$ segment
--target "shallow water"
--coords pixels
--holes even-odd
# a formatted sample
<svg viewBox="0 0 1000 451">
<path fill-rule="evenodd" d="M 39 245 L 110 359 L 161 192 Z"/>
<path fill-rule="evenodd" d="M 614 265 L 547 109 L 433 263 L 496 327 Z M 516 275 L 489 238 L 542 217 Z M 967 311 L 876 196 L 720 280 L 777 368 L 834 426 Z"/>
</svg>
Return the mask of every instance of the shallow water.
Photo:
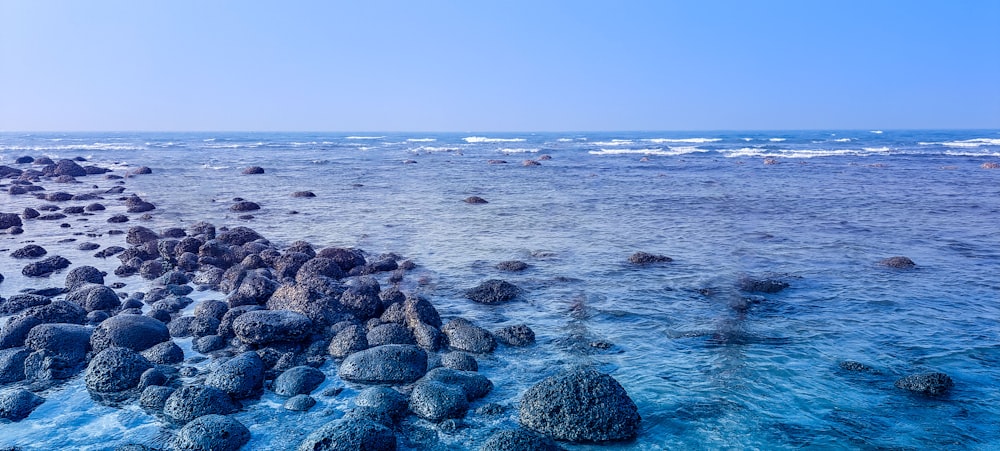
<svg viewBox="0 0 1000 451">
<path fill-rule="evenodd" d="M 503 348 L 479 359 L 480 371 L 494 382 L 496 389 L 473 407 L 492 401 L 510 407 L 502 416 L 467 415 L 464 428 L 447 432 L 413 419 L 405 425 L 436 439 L 438 449 L 472 449 L 496 427 L 514 427 L 520 393 L 541 379 L 569 366 L 592 365 L 615 376 L 636 402 L 643 419 L 638 440 L 618 445 L 566 445 L 570 449 L 994 449 L 1000 446 L 1000 281 L 1000 250 L 995 239 L 1000 219 L 1000 170 L 979 167 L 1000 158 L 1000 132 L 994 131 L 819 131 L 577 134 L 383 134 L 364 137 L 328 134 L 0 134 L 0 164 L 12 165 L 17 156 L 85 157 L 95 164 L 115 164 L 117 174 L 143 164 L 154 174 L 127 178 L 125 186 L 157 206 L 149 220 L 116 225 L 103 220 L 125 209 L 110 196 L 101 215 L 50 222 L 27 221 L 24 235 L 0 235 L 1 296 L 27 288 L 62 285 L 63 271 L 42 282 L 19 275 L 24 262 L 7 256 L 30 240 L 74 262 L 112 272 L 118 259 L 101 260 L 75 247 L 81 241 L 121 245 L 125 239 L 105 232 L 138 224 L 158 230 L 206 220 L 218 226 L 248 225 L 281 246 L 302 238 L 317 247 L 354 245 L 374 254 L 394 251 L 419 264 L 402 286 L 426 294 L 446 318 L 461 315 L 489 329 L 525 322 L 535 330 L 538 344 L 527 348 Z M 166 425 L 136 408 L 117 410 L 92 402 L 79 378 L 44 394 L 48 401 L 21 423 L 0 425 L 0 445 L 15 444 L 30 449 L 101 449 L 128 441 L 161 443 Z M 308 414 L 286 412 L 272 393 L 235 416 L 253 432 L 249 449 L 286 449 L 314 428 L 343 414 L 359 387 L 341 382 L 328 362 L 326 387 L 347 387 L 340 396 L 323 398 Z M 504 278 L 526 289 L 521 299 L 499 306 L 473 305 L 461 293 L 487 278 Z M 947 396 L 932 398 L 911 395 L 892 387 L 897 377 L 923 371 L 944 371 L 956 381 Z M 778 294 L 750 295 L 736 291 L 735 282 L 743 275 L 778 277 L 791 286 Z M 628 264 L 628 255 L 639 250 L 669 255 L 673 263 L 640 267 Z M 228 209 L 234 196 L 262 204 L 252 220 L 242 220 Z M 906 254 L 919 265 L 909 272 L 879 267 L 879 259 Z M 106 190 L 113 182 L 93 175 L 58 190 L 85 193 L 92 184 Z M 3 213 L 45 203 L 29 196 L 3 196 Z M 851 373 L 837 367 L 842 360 L 857 360 L 879 369 L 882 375 Z M 492 265 L 514 258 L 532 266 L 521 274 L 501 273 Z M 145 283 L 133 276 L 122 291 L 144 291 Z M 545 154 L 553 157 L 529 168 L 520 162 Z M 264 175 L 241 175 L 242 167 L 264 166 Z M 291 198 L 291 192 L 313 190 L 316 199 Z M 489 200 L 481 206 L 461 202 L 473 194 Z M 195 292 L 196 300 L 222 298 L 217 292 Z M 613 344 L 608 350 L 589 346 L 598 340 Z M 505 159 L 509 164 L 487 164 L 488 159 Z"/>
</svg>

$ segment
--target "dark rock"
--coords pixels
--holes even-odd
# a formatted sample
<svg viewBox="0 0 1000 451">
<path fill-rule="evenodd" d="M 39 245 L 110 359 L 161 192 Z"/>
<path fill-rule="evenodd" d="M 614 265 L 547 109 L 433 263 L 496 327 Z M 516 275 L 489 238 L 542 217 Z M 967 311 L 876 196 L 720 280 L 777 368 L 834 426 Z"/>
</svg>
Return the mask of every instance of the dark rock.
<svg viewBox="0 0 1000 451">
<path fill-rule="evenodd" d="M 492 279 L 484 282 L 472 289 L 467 290 L 465 294 L 467 298 L 476 302 L 490 305 L 504 302 L 512 300 L 520 293 L 520 289 L 511 283 L 502 280 Z"/>
<path fill-rule="evenodd" d="M 302 263 L 297 269 L 295 276 L 296 281 L 301 283 L 304 281 L 317 276 L 321 276 L 336 279 L 342 278 L 346 275 L 338 264 L 333 260 L 328 258 L 316 257 Z"/>
<path fill-rule="evenodd" d="M 394 389 L 386 386 L 373 386 L 365 389 L 358 393 L 354 401 L 357 406 L 362 407 L 369 408 L 379 412 L 383 412 L 389 417 L 397 420 L 403 416 L 406 412 L 408 407 L 408 402 L 407 397 Z"/>
<path fill-rule="evenodd" d="M 139 398 L 139 403 L 140 407 L 156 411 L 162 411 L 167 400 L 174 391 L 174 389 L 166 386 L 154 386 L 147 386 L 142 392 Z"/>
<path fill-rule="evenodd" d="M 480 327 L 476 326 L 463 318 L 455 318 L 441 328 L 441 332 L 448 338 L 448 344 L 450 348 L 457 350 L 475 353 L 485 353 L 492 352 L 496 346 L 496 341 L 490 332 Z"/>
<path fill-rule="evenodd" d="M 125 251 L 125 248 L 118 246 L 110 246 L 95 254 L 95 257 L 100 258 L 107 258 L 115 255 Z"/>
<path fill-rule="evenodd" d="M 409 383 L 418 379 L 426 373 L 427 367 L 427 354 L 421 349 L 412 345 L 385 345 L 353 353 L 348 356 L 340 366 L 339 374 L 342 379 L 354 382 L 369 383 Z"/>
<path fill-rule="evenodd" d="M 366 335 L 363 329 L 357 325 L 350 325 L 336 334 L 329 345 L 328 350 L 330 355 L 336 358 L 343 358 L 356 352 L 369 348 Z"/>
<path fill-rule="evenodd" d="M 860 362 L 852 361 L 843 361 L 838 364 L 840 368 L 847 371 L 862 372 L 874 374 L 878 374 L 880 372 L 876 369 L 871 367 Z"/>
<path fill-rule="evenodd" d="M 633 254 L 628 258 L 629 262 L 639 265 L 643 265 L 657 263 L 664 263 L 673 261 L 670 257 L 640 251 Z"/>
<path fill-rule="evenodd" d="M 418 296 L 414 296 L 406 299 L 404 303 L 404 318 L 408 326 L 415 329 L 417 324 L 423 323 L 438 328 L 442 327 L 442 322 L 439 314 L 434 306 L 427 300 Z"/>
<path fill-rule="evenodd" d="M 533 160 L 528 159 L 530 160 L 523 160 L 522 165 L 527 167 L 532 166 L 539 166 L 542 164 L 537 161 Z"/>
<path fill-rule="evenodd" d="M 188 326 L 188 330 L 191 335 L 196 338 L 204 337 L 210 335 L 215 335 L 218 333 L 218 329 L 221 323 L 220 320 L 210 316 L 196 316 Z"/>
<path fill-rule="evenodd" d="M 91 345 L 95 352 L 99 352 L 110 347 L 122 347 L 131 349 L 138 352 L 148 349 L 158 344 L 170 340 L 170 335 L 167 326 L 155 319 L 141 315 L 117 315 L 106 320 L 96 327 L 91 338 Z"/>
<path fill-rule="evenodd" d="M 206 378 L 204 385 L 217 388 L 226 393 L 234 399 L 242 399 L 258 395 L 263 386 L 264 376 L 264 363 L 256 352 L 248 351 L 230 359 L 221 365 Z"/>
<path fill-rule="evenodd" d="M 943 394 L 949 390 L 954 386 L 954 382 L 948 375 L 938 372 L 923 373 L 910 375 L 896 381 L 894 385 L 898 388 L 921 394 L 934 396 Z"/>
<path fill-rule="evenodd" d="M 141 166 L 137 168 L 130 172 L 131 175 L 145 175 L 152 174 L 152 169 L 146 166 Z"/>
<path fill-rule="evenodd" d="M 230 210 L 238 212 L 253 211 L 260 209 L 260 205 L 256 203 L 248 201 L 241 201 L 243 202 L 238 202 L 231 206 Z"/>
<path fill-rule="evenodd" d="M 292 197 L 299 198 L 311 198 L 316 197 L 316 194 L 310 191 L 299 191 L 292 193 Z"/>
<path fill-rule="evenodd" d="M 558 445 L 551 438 L 521 429 L 515 429 L 513 430 L 501 430 L 494 433 L 486 440 L 480 448 L 480 451 L 559 451 L 564 449 Z"/>
<path fill-rule="evenodd" d="M 471 204 L 484 204 L 488 203 L 488 201 L 478 196 L 471 196 L 464 199 L 464 202 Z"/>
<path fill-rule="evenodd" d="M 62 176 L 58 176 L 55 180 L 56 183 L 79 183 L 74 177 L 67 175 L 60 175 Z"/>
<path fill-rule="evenodd" d="M 127 208 L 127 213 L 142 213 L 154 210 L 155 206 L 151 203 L 144 200 L 135 195 L 133 195 L 125 199 L 125 204 Z"/>
<path fill-rule="evenodd" d="M 297 252 L 286 252 L 276 259 L 273 264 L 276 276 L 279 280 L 283 280 L 287 278 L 294 279 L 297 273 L 304 263 L 308 262 L 312 257 L 305 253 Z"/>
<path fill-rule="evenodd" d="M 207 335 L 195 339 L 192 344 L 193 349 L 199 353 L 206 354 L 225 348 L 227 344 L 225 339 L 218 335 Z"/>
<path fill-rule="evenodd" d="M 443 384 L 460 388 L 470 402 L 471 401 L 484 397 L 492 390 L 493 386 L 492 382 L 484 376 L 475 372 L 456 370 L 448 368 L 439 367 L 431 370 L 418 382 L 431 381 L 438 382 Z"/>
<path fill-rule="evenodd" d="M 26 219 L 32 219 L 37 218 L 40 214 L 37 210 L 30 208 L 25 208 L 22 214 L 22 216 Z"/>
<path fill-rule="evenodd" d="M 243 168 L 242 174 L 247 175 L 264 174 L 265 172 L 263 168 L 259 166 L 251 166 L 244 169 Z"/>
<path fill-rule="evenodd" d="M 532 329 L 526 325 L 521 324 L 503 327 L 494 331 L 494 335 L 498 341 L 509 346 L 525 346 L 535 342 L 535 335 Z"/>
<path fill-rule="evenodd" d="M 49 323 L 36 326 L 30 330 L 25 340 L 25 346 L 35 351 L 43 351 L 50 354 L 63 357 L 72 364 L 81 363 L 90 349 L 91 329 L 83 325 L 60 323 Z"/>
<path fill-rule="evenodd" d="M 509 261 L 504 261 L 497 264 L 496 268 L 502 271 L 511 272 L 519 272 L 527 269 L 528 265 L 524 262 L 515 260 Z"/>
<path fill-rule="evenodd" d="M 52 256 L 42 260 L 28 264 L 22 270 L 22 275 L 29 277 L 46 277 L 57 271 L 67 268 L 71 265 L 70 261 L 60 256 Z"/>
<path fill-rule="evenodd" d="M 108 218 L 107 221 L 109 223 L 124 223 L 129 221 L 129 220 L 128 216 L 121 214 L 117 214 Z"/>
<path fill-rule="evenodd" d="M 246 343 L 256 345 L 284 341 L 300 341 L 307 338 L 312 331 L 313 323 L 305 316 L 299 313 L 285 310 L 258 310 L 244 313 L 236 318 L 233 323 L 233 330 L 236 336 Z"/>
<path fill-rule="evenodd" d="M 106 208 L 103 204 L 99 203 L 91 203 L 84 207 L 84 210 L 88 212 L 104 211 Z"/>
<path fill-rule="evenodd" d="M 410 326 L 414 336 L 417 345 L 424 349 L 431 351 L 436 351 L 441 347 L 444 340 L 444 336 L 441 331 L 437 328 L 428 324 L 422 323 L 418 323 Z"/>
<path fill-rule="evenodd" d="M 630 440 L 637 436 L 640 419 L 636 405 L 617 381 L 609 375 L 592 370 L 576 370 L 547 378 L 527 390 L 521 398 L 519 419 L 520 423 L 525 428 L 550 436 L 555 439 L 576 442 L 600 442 Z"/>
<path fill-rule="evenodd" d="M 56 163 L 50 158 L 46 156 L 41 156 L 43 157 L 38 157 L 34 159 L 34 164 L 39 165 L 52 165 Z"/>
<path fill-rule="evenodd" d="M 884 259 L 879 262 L 881 265 L 893 268 L 900 269 L 908 269 L 913 268 L 917 265 L 909 258 L 904 256 L 895 256 L 888 258 Z"/>
<path fill-rule="evenodd" d="M 274 381 L 273 389 L 276 394 L 283 396 L 308 395 L 325 380 L 326 376 L 322 371 L 308 366 L 298 366 L 289 369 L 280 374 Z"/>
<path fill-rule="evenodd" d="M 219 300 L 205 300 L 197 305 L 194 310 L 193 315 L 197 317 L 209 317 L 221 320 L 222 318 L 229 309 L 227 303 Z"/>
<path fill-rule="evenodd" d="M 66 159 L 62 159 L 57 162 L 50 174 L 46 169 L 46 175 L 51 176 L 65 176 L 80 177 L 88 175 L 85 169 L 72 160 Z"/>
<path fill-rule="evenodd" d="M 33 162 L 34 158 L 30 156 L 22 156 L 15 159 L 15 163 L 18 164 L 29 164 Z"/>
<path fill-rule="evenodd" d="M 18 422 L 28 417 L 35 408 L 44 403 L 45 399 L 21 388 L 0 393 L 0 419 L 4 419 L 13 422 Z"/>
<path fill-rule="evenodd" d="M 10 255 L 13 258 L 21 259 L 30 258 L 37 258 L 45 255 L 47 252 L 43 247 L 33 244 L 29 244 L 12 252 Z"/>
<path fill-rule="evenodd" d="M 139 382 L 139 388 L 144 389 L 151 386 L 162 386 L 166 384 L 168 380 L 168 376 L 158 367 L 153 367 L 143 372 Z"/>
<path fill-rule="evenodd" d="M 334 248 L 326 248 L 319 251 L 316 256 L 320 258 L 327 258 L 332 260 L 338 264 L 344 272 L 348 272 L 355 267 L 362 266 L 366 263 L 363 252 L 356 249 Z"/>
<path fill-rule="evenodd" d="M 340 301 L 341 305 L 360 319 L 365 320 L 380 315 L 383 307 L 379 295 L 380 287 L 378 283 L 375 279 L 368 277 L 362 277 L 355 280 L 341 296 Z"/>
<path fill-rule="evenodd" d="M 52 302 L 50 298 L 45 296 L 29 294 L 18 294 L 6 299 L 0 298 L 0 316 L 4 316 L 17 313 L 31 307 L 37 306 L 46 305 Z"/>
<path fill-rule="evenodd" d="M 396 439 L 391 430 L 385 426 L 371 420 L 360 418 L 345 418 L 332 421 L 322 426 L 311 433 L 299 444 L 297 451 L 392 451 L 396 451 Z"/>
<path fill-rule="evenodd" d="M 73 199 L 73 195 L 65 192 L 56 192 L 52 193 L 44 194 L 44 199 L 51 202 L 63 202 L 68 201 Z"/>
<path fill-rule="evenodd" d="M 743 277 L 738 281 L 737 286 L 739 290 L 746 292 L 771 293 L 771 294 L 779 292 L 790 286 L 788 283 L 780 280 L 772 279 L 761 279 L 749 277 Z"/>
<path fill-rule="evenodd" d="M 88 390 L 98 393 L 114 393 L 129 390 L 137 387 L 143 373 L 153 366 L 149 361 L 131 349 L 118 347 L 109 347 L 98 353 L 87 366 L 85 379 Z"/>
<path fill-rule="evenodd" d="M 253 230 L 247 227 L 239 226 L 223 232 L 218 237 L 219 241 L 226 244 L 239 246 L 263 238 L 263 237 Z"/>
<path fill-rule="evenodd" d="M 76 304 L 65 301 L 54 301 L 48 304 L 28 308 L 10 317 L 0 330 L 0 349 L 22 346 L 27 335 L 32 328 L 42 323 L 59 323 L 82 324 L 86 317 L 86 312 Z"/>
<path fill-rule="evenodd" d="M 0 213 L 0 229 L 7 229 L 11 227 L 22 226 L 23 224 L 20 217 L 15 213 Z"/>
<path fill-rule="evenodd" d="M 39 216 L 36 220 L 45 221 L 52 221 L 64 219 L 67 217 L 65 214 L 59 213 L 50 213 L 52 214 L 47 214 Z"/>
<path fill-rule="evenodd" d="M 203 385 L 187 385 L 178 389 L 171 394 L 164 405 L 163 413 L 171 419 L 179 423 L 185 423 L 205 415 L 215 414 L 226 415 L 236 412 L 238 408 L 226 393 L 216 388 Z"/>
<path fill-rule="evenodd" d="M 87 312 L 86 319 L 86 324 L 93 326 L 95 326 L 99 324 L 111 316 L 107 311 L 101 311 L 97 311 Z"/>
<path fill-rule="evenodd" d="M 102 285 L 91 283 L 85 283 L 66 296 L 66 300 L 78 304 L 88 312 L 99 310 L 111 310 L 117 308 L 121 305 L 120 297 L 109 287 Z"/>
<path fill-rule="evenodd" d="M 209 414 L 194 419 L 181 428 L 171 444 L 170 449 L 176 451 L 236 451 L 248 443 L 251 436 L 250 432 L 245 426 L 235 419 L 221 415 Z"/>
<path fill-rule="evenodd" d="M 244 306 L 237 306 L 230 309 L 225 313 L 220 321 L 218 332 L 219 335 L 227 339 L 235 337 L 235 333 L 233 330 L 233 322 L 241 315 L 249 311 L 258 310 L 262 310 L 262 307 L 255 305 L 248 305 Z"/>
<path fill-rule="evenodd" d="M 77 249 L 83 251 L 89 251 L 98 249 L 100 246 L 99 244 L 91 242 L 83 242 L 79 244 L 78 243 Z"/>
<path fill-rule="evenodd" d="M 495 403 L 487 403 L 476 409 L 476 415 L 487 416 L 498 415 L 506 411 L 505 407 L 499 404 Z"/>
<path fill-rule="evenodd" d="M 409 399 L 409 409 L 419 417 L 431 421 L 439 422 L 447 418 L 460 418 L 464 416 L 469 406 L 466 394 L 460 387 L 449 385 L 434 381 L 422 381 L 415 384 Z"/>
<path fill-rule="evenodd" d="M 441 363 L 443 367 L 457 370 L 474 372 L 478 370 L 478 364 L 475 358 L 470 355 L 463 352 L 454 351 L 443 354 L 441 359 Z"/>
<path fill-rule="evenodd" d="M 181 363 L 184 359 L 184 354 L 182 349 L 173 341 L 169 340 L 153 346 L 143 351 L 141 355 L 154 364 L 171 365 Z"/>
<path fill-rule="evenodd" d="M 316 403 L 316 400 L 311 396 L 304 394 L 296 395 L 288 399 L 283 406 L 286 410 L 293 411 L 307 411 L 313 407 Z"/>
<path fill-rule="evenodd" d="M 71 207 L 66 207 L 63 211 L 68 214 L 80 214 L 84 213 L 84 207 L 80 206 L 69 206 Z"/>
<path fill-rule="evenodd" d="M 395 323 L 390 323 L 377 326 L 373 328 L 365 335 L 369 346 L 373 347 L 388 344 L 416 344 L 413 335 L 407 327 L 401 324 Z"/>
<path fill-rule="evenodd" d="M 26 379 L 25 378 L 24 364 L 27 357 L 32 351 L 26 348 L 19 347 L 0 350 L 0 384 L 5 384 Z"/>
<path fill-rule="evenodd" d="M 139 246 L 148 242 L 157 240 L 159 237 L 157 233 L 148 228 L 140 226 L 129 227 L 126 236 L 126 242 L 131 245 L 135 246 Z"/>
</svg>

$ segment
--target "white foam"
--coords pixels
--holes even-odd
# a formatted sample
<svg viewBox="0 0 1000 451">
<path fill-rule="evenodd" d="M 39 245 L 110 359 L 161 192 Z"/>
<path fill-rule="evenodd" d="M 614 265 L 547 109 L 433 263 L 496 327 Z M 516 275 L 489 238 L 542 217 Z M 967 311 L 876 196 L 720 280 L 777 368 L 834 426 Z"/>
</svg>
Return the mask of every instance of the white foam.
<svg viewBox="0 0 1000 451">
<path fill-rule="evenodd" d="M 918 142 L 919 145 L 942 145 L 947 147 L 962 148 L 974 148 L 984 146 L 1000 146 L 1000 139 L 996 138 L 974 138 L 974 139 L 940 142 Z"/>
<path fill-rule="evenodd" d="M 540 150 L 537 148 L 503 148 L 498 151 L 505 154 L 529 153 L 536 153 Z"/>
<path fill-rule="evenodd" d="M 838 142 L 848 142 L 852 141 L 852 138 L 838 138 L 840 139 L 835 139 L 831 141 Z"/>
<path fill-rule="evenodd" d="M 410 152 L 417 153 L 429 153 L 452 152 L 459 152 L 461 149 L 455 147 L 437 146 L 421 146 L 410 150 Z"/>
<path fill-rule="evenodd" d="M 881 130 L 871 130 L 870 133 L 877 134 L 881 134 L 884 132 Z"/>
<path fill-rule="evenodd" d="M 434 142 L 438 140 L 435 138 L 410 138 L 405 141 L 410 142 Z"/>
<path fill-rule="evenodd" d="M 786 140 L 785 138 L 771 138 L 767 140 L 771 142 L 782 142 Z"/>
<path fill-rule="evenodd" d="M 594 142 L 593 145 L 598 146 L 620 146 L 634 144 L 634 140 L 624 139 L 613 139 L 609 141 L 602 141 Z"/>
<path fill-rule="evenodd" d="M 603 148 L 599 150 L 594 150 L 587 152 L 592 155 L 642 155 L 665 156 L 676 156 L 694 153 L 708 152 L 709 150 L 691 146 L 681 146 L 677 147 L 668 147 L 667 149 L 659 148 Z"/>
<path fill-rule="evenodd" d="M 728 151 L 724 154 L 728 158 L 745 157 L 779 158 L 789 158 L 798 159 L 839 156 L 866 156 L 876 153 L 881 153 L 888 152 L 890 149 L 886 147 L 880 148 L 852 149 L 835 149 L 831 150 L 827 149 L 801 150 L 777 150 L 757 148 L 745 148 Z"/>
<path fill-rule="evenodd" d="M 77 144 L 46 146 L 19 146 L 15 145 L 9 146 L 0 146 L 0 151 L 23 151 L 42 152 L 65 151 L 88 150 L 96 151 L 133 150 L 146 150 L 146 146 L 140 146 L 123 144 L 103 143 L 98 142 L 91 144 Z"/>
<path fill-rule="evenodd" d="M 385 138 L 385 136 L 348 136 L 344 138 L 350 140 L 376 140 Z"/>
<path fill-rule="evenodd" d="M 493 143 L 516 142 L 522 142 L 527 141 L 523 138 L 494 138 L 486 137 L 472 136 L 463 138 L 464 141 L 468 143 Z"/>
<path fill-rule="evenodd" d="M 720 138 L 654 138 L 643 140 L 650 142 L 659 144 L 664 143 L 691 143 L 695 144 L 717 142 L 723 140 Z"/>
<path fill-rule="evenodd" d="M 559 142 L 572 142 L 575 140 L 572 138 L 560 138 L 556 140 Z"/>
<path fill-rule="evenodd" d="M 995 157 L 1000 156 L 1000 152 L 990 152 L 986 151 L 974 152 L 964 151 L 966 152 L 958 151 L 945 151 L 944 154 L 949 156 L 970 157 L 984 157 L 988 156 L 991 157 Z"/>
</svg>

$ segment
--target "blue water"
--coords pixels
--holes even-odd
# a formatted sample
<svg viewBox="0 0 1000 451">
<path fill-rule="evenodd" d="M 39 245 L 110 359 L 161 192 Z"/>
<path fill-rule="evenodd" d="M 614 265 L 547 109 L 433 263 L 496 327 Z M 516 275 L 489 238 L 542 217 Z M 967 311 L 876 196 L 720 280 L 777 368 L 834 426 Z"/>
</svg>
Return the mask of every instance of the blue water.
<svg viewBox="0 0 1000 451">
<path fill-rule="evenodd" d="M 483 400 L 511 407 L 504 414 L 491 418 L 470 412 L 462 429 L 447 432 L 412 417 L 408 424 L 436 438 L 438 449 L 472 449 L 495 428 L 515 426 L 519 395 L 534 383 L 564 368 L 590 364 L 615 376 L 636 402 L 643 420 L 636 442 L 609 446 L 565 445 L 569 449 L 1000 449 L 1000 248 L 1000 170 L 981 167 L 1000 160 L 1000 131 L 860 131 L 589 133 L 404 133 L 348 134 L 280 133 L 0 134 L 0 164 L 11 165 L 17 156 L 85 157 L 96 164 L 112 165 L 118 173 L 145 164 L 154 174 L 127 178 L 125 187 L 157 205 L 150 220 L 128 222 L 158 229 L 206 220 L 220 226 L 248 225 L 281 246 L 302 239 L 317 246 L 357 246 L 371 253 L 396 252 L 419 264 L 402 286 L 427 295 L 446 318 L 461 315 L 489 329 L 525 322 L 536 331 L 537 345 L 519 349 L 503 347 L 479 359 L 480 369 L 497 387 Z M 47 401 L 22 423 L 0 425 L 0 445 L 15 444 L 31 449 L 100 449 L 128 441 L 159 443 L 171 428 L 137 408 L 118 410 L 92 402 L 78 379 L 43 394 Z M 102 261 L 62 240 L 69 235 L 106 246 L 124 242 L 101 217 L 85 222 L 68 217 L 69 230 L 56 223 L 28 222 L 25 235 L 0 235 L 1 297 L 38 284 L 19 275 L 24 262 L 6 256 L 29 240 L 73 261 L 112 271 L 117 260 Z M 272 394 L 235 415 L 254 434 L 248 449 L 286 449 L 314 428 L 344 413 L 359 387 L 341 382 L 329 362 L 325 387 L 347 387 L 342 395 L 324 399 L 307 414 L 285 412 Z M 949 395 L 933 398 L 912 395 L 892 387 L 897 377 L 923 371 L 945 371 L 956 383 Z M 499 306 L 474 305 L 461 294 L 483 280 L 500 277 L 525 288 L 522 299 Z M 735 290 L 741 276 L 777 277 L 791 285 L 778 294 L 750 295 Z M 672 256 L 673 263 L 644 267 L 627 264 L 628 255 L 639 250 Z M 30 197 L 2 195 L 1 212 L 15 212 L 44 203 Z M 227 209 L 235 196 L 262 204 L 247 221 Z M 879 259 L 907 255 L 919 265 L 909 272 L 879 267 Z M 526 261 L 531 269 L 517 274 L 499 273 L 492 265 L 511 258 Z M 842 360 L 856 360 L 881 370 L 881 376 L 840 371 Z M 112 183 L 93 175 L 61 190 L 75 192 Z M 264 166 L 264 175 L 241 176 L 242 167 Z M 146 283 L 135 277 L 122 291 L 144 290 Z M 470 206 L 461 200 L 476 194 L 490 203 Z M 312 190 L 314 199 L 291 198 L 290 192 Z M 107 216 L 125 209 L 109 198 Z M 200 292 L 197 300 L 222 298 L 218 293 Z M 613 344 L 608 350 L 589 346 L 597 340 Z M 534 167 L 521 161 L 551 155 Z M 61 273 L 46 284 L 62 285 Z"/>
</svg>

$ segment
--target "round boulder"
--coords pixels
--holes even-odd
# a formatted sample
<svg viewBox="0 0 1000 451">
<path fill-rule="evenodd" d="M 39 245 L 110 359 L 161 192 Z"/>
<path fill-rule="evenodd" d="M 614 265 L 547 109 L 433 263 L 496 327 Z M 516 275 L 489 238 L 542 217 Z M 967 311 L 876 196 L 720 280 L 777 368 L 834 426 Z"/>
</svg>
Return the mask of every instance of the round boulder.
<svg viewBox="0 0 1000 451">
<path fill-rule="evenodd" d="M 347 450 L 384 451 L 396 451 L 396 438 L 390 429 L 380 424 L 370 420 L 361 418 L 346 418 L 332 421 L 322 426 L 311 433 L 299 444 L 297 451 L 343 451 Z"/>
<path fill-rule="evenodd" d="M 246 343 L 253 345 L 258 345 L 276 342 L 289 341 L 300 341 L 308 337 L 312 331 L 313 323 L 308 317 L 299 313 L 286 310 L 256 310 L 247 312 L 237 317 L 232 324 L 232 329 L 236 336 Z"/>
<path fill-rule="evenodd" d="M 504 430 L 498 431 L 491 435 L 484 444 L 480 447 L 480 451 L 559 451 L 564 449 L 554 442 L 551 438 L 521 429 L 516 429 L 512 430 Z"/>
<path fill-rule="evenodd" d="M 526 346 L 535 342 L 535 335 L 532 329 L 526 325 L 521 324 L 504 327 L 494 331 L 494 335 L 498 341 L 509 346 Z"/>
<path fill-rule="evenodd" d="M 631 440 L 637 435 L 640 419 L 636 405 L 617 381 L 609 375 L 592 370 L 577 370 L 546 378 L 527 390 L 523 396 L 520 405 L 519 420 L 522 427 L 562 440 L 573 442 L 601 442 Z"/>
<path fill-rule="evenodd" d="M 163 413 L 173 420 L 181 423 L 185 423 L 202 416 L 212 414 L 227 415 L 238 411 L 237 407 L 228 395 L 217 388 L 200 385 L 187 385 L 178 389 L 171 394 L 164 405 Z"/>
<path fill-rule="evenodd" d="M 85 380 L 88 390 L 98 393 L 113 393 L 125 391 L 137 387 L 143 373 L 154 365 L 132 349 L 120 347 L 109 347 L 98 353 L 89 363 L 86 370 Z"/>
<path fill-rule="evenodd" d="M 484 282 L 472 289 L 466 291 L 465 295 L 469 299 L 475 302 L 490 305 L 497 304 L 509 301 L 513 299 L 520 293 L 520 289 L 511 283 L 497 279 L 492 279 Z"/>
<path fill-rule="evenodd" d="M 216 388 L 226 393 L 234 399 L 241 399 L 250 397 L 260 392 L 262 388 L 264 379 L 264 364 L 257 352 L 249 351 L 236 356 L 222 364 L 206 378 L 205 385 Z"/>
<path fill-rule="evenodd" d="M 130 348 L 136 351 L 142 351 L 170 339 L 170 334 L 166 325 L 160 321 L 144 315 L 118 315 L 107 319 L 98 325 L 91 337 L 91 347 L 98 352 L 113 346 Z"/>
<path fill-rule="evenodd" d="M 28 417 L 33 410 L 43 403 L 45 399 L 26 390 L 22 389 L 16 389 L 0 394 L 0 418 L 14 422 L 20 421 Z"/>
<path fill-rule="evenodd" d="M 441 328 L 441 332 L 447 337 L 449 347 L 455 350 L 477 353 L 488 353 L 493 351 L 496 346 L 496 341 L 490 332 L 478 326 L 463 318 L 455 318 Z"/>
<path fill-rule="evenodd" d="M 326 379 L 325 373 L 315 368 L 307 366 L 298 366 L 289 369 L 280 374 L 274 381 L 273 389 L 276 394 L 283 396 L 308 395 Z"/>
<path fill-rule="evenodd" d="M 431 421 L 438 422 L 448 418 L 460 418 L 464 416 L 469 407 L 468 400 L 465 393 L 461 388 L 434 381 L 421 381 L 415 385 L 409 399 L 409 409 L 419 417 Z"/>
<path fill-rule="evenodd" d="M 236 451 L 248 443 L 251 435 L 249 430 L 238 421 L 230 417 L 214 414 L 209 414 L 197 418 L 191 421 L 179 430 L 174 440 L 171 444 L 171 449 L 179 451 Z"/>
<path fill-rule="evenodd" d="M 339 374 L 342 379 L 354 382 L 377 384 L 409 383 L 415 381 L 425 374 L 427 370 L 427 354 L 417 346 L 409 345 L 384 345 L 353 353 L 346 358 L 339 368 Z"/>
<path fill-rule="evenodd" d="M 644 265 L 656 263 L 663 263 L 672 262 L 671 258 L 663 255 L 653 254 L 639 251 L 633 254 L 628 259 L 630 263 L 638 265 Z"/>
<path fill-rule="evenodd" d="M 915 262 L 909 258 L 904 256 L 896 256 L 884 259 L 879 262 L 882 266 L 898 269 L 910 269 L 916 266 Z"/>
<path fill-rule="evenodd" d="M 398 419 L 407 411 L 408 405 L 408 401 L 406 397 L 395 389 L 385 386 L 373 386 L 365 389 L 358 393 L 354 400 L 355 404 L 360 407 L 369 408 L 377 412 L 384 412 L 389 418 Z"/>
<path fill-rule="evenodd" d="M 939 372 L 930 372 L 910 375 L 896 381 L 894 385 L 898 388 L 921 394 L 934 396 L 943 394 L 948 391 L 954 386 L 954 382 L 947 374 Z"/>
</svg>

